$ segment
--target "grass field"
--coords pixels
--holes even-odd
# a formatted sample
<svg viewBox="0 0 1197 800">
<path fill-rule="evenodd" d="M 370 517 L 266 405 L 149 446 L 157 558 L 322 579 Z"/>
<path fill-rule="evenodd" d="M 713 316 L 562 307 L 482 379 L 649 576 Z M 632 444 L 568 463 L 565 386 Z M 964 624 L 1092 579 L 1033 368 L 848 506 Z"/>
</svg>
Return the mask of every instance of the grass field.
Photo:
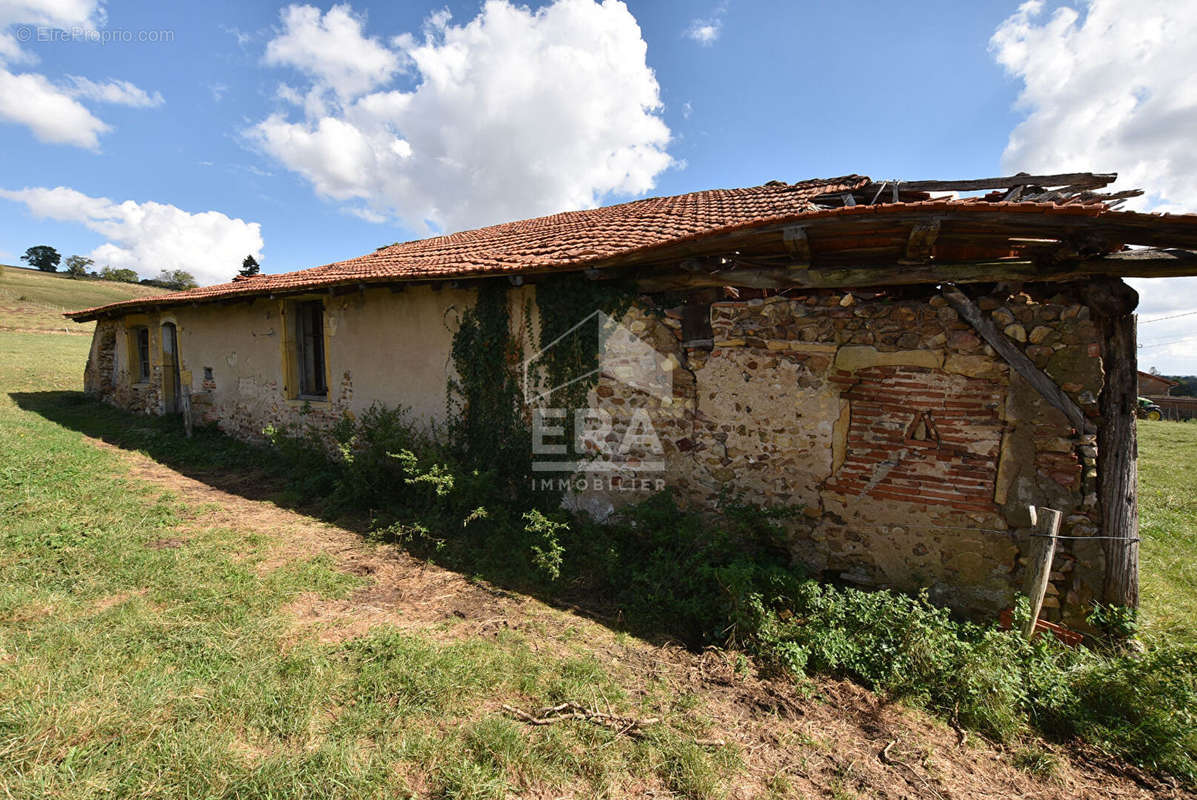
<svg viewBox="0 0 1197 800">
<path fill-rule="evenodd" d="M 1139 473 L 1140 477 L 1141 603 L 1145 621 L 1150 629 L 1197 641 L 1197 423 L 1145 422 L 1139 424 L 1140 450 Z"/>
<path fill-rule="evenodd" d="M 705 717 L 663 686 L 633 697 L 581 647 L 537 654 L 519 632 L 443 643 L 390 628 L 333 646 L 295 633 L 287 605 L 301 596 L 333 601 L 362 586 L 363 579 L 333 568 L 327 557 L 295 558 L 272 570 L 262 567 L 277 541 L 238 526 L 189 529 L 180 545 L 179 527 L 205 510 L 180 504 L 169 494 L 130 480 L 117 453 L 88 444 L 77 432 L 20 409 L 7 394 L 0 395 L 0 742 L 0 784 L 8 797 L 69 796 L 207 797 L 224 795 L 329 797 L 406 796 L 417 790 L 445 797 L 492 798 L 545 785 L 574 786 L 583 794 L 624 794 L 647 784 L 693 797 L 709 797 L 735 773 L 739 757 L 729 747 L 710 754 L 693 742 L 705 732 Z M 83 338 L 0 332 L 0 386 L 11 392 L 74 388 L 88 343 Z M 666 722 L 638 740 L 597 725 L 555 726 L 530 734 L 518 723 L 480 707 L 495 696 L 533 708 L 582 697 L 620 714 L 666 716 Z M 46 401 L 79 404 L 75 394 Z"/>
<path fill-rule="evenodd" d="M 64 274 L 0 265 L 0 330 L 15 330 L 52 331 L 90 335 L 95 323 L 75 323 L 61 316 L 64 311 L 83 309 L 130 298 L 165 293 L 163 289 L 135 284 L 90 280 L 72 280 Z"/>
<path fill-rule="evenodd" d="M 93 405 L 76 392 L 89 345 L 86 337 L 0 332 L 0 789 L 5 797 L 432 797 L 445 798 L 677 796 L 690 798 L 927 796 L 926 789 L 966 796 L 993 789 L 1011 796 L 1050 797 L 1091 786 L 1092 768 L 1073 770 L 1038 743 L 1020 751 L 1052 765 L 1044 778 L 982 742 L 960 747 L 948 726 L 883 704 L 860 690 L 811 682 L 797 718 L 758 710 L 778 689 L 750 695 L 752 669 L 737 655 L 723 673 L 714 659 L 675 655 L 524 598 L 494 597 L 462 578 L 417 563 L 405 574 L 414 596 L 397 600 L 376 595 L 393 557 L 373 559 L 364 542 L 346 567 L 344 533 L 336 546 L 321 545 L 326 528 L 293 512 L 210 490 L 197 482 L 151 480 L 165 469 L 130 450 L 139 447 L 178 468 L 185 463 L 210 484 L 217 473 L 255 475 L 257 451 L 218 437 L 188 445 L 168 424 Z M 1151 627 L 1193 637 L 1197 512 L 1189 486 L 1197 464 L 1197 426 L 1149 422 L 1142 429 L 1144 613 Z M 659 720 L 638 737 L 586 721 L 531 727 L 511 718 L 501 704 L 533 709 L 572 700 L 617 716 Z M 1129 797 L 1141 790 L 1106 775 L 1104 785 Z M 469 590 L 469 606 L 446 606 L 441 596 Z M 426 619 L 409 616 L 439 603 L 445 614 Z M 125 450 L 100 445 L 88 436 L 121 442 Z"/>
</svg>

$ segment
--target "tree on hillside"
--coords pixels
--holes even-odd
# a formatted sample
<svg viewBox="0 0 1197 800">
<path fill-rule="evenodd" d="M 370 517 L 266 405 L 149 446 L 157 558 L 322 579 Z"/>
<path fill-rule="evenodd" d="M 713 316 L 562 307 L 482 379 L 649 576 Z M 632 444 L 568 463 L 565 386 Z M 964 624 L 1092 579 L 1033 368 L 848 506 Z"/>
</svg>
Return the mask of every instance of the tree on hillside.
<svg viewBox="0 0 1197 800">
<path fill-rule="evenodd" d="M 109 266 L 106 266 L 101 269 L 99 276 L 102 280 L 131 283 L 137 283 L 139 278 L 135 270 L 124 268 L 115 269 Z"/>
<path fill-rule="evenodd" d="M 67 275 L 73 279 L 79 279 L 88 277 L 88 267 L 94 264 L 94 260 L 78 255 L 72 255 L 66 259 L 65 263 Z"/>
<path fill-rule="evenodd" d="M 182 270 L 162 270 L 159 276 L 152 281 L 144 281 L 147 283 L 165 288 L 176 290 L 183 290 L 197 287 L 198 283 L 192 274 Z"/>
<path fill-rule="evenodd" d="M 243 261 L 242 266 L 238 273 L 241 277 L 251 277 L 260 273 L 260 266 L 256 259 L 251 255 L 247 255 Z"/>
<path fill-rule="evenodd" d="M 60 254 L 52 247 L 45 245 L 29 247 L 21 259 L 40 270 L 48 272 L 56 272 L 61 259 Z"/>
</svg>

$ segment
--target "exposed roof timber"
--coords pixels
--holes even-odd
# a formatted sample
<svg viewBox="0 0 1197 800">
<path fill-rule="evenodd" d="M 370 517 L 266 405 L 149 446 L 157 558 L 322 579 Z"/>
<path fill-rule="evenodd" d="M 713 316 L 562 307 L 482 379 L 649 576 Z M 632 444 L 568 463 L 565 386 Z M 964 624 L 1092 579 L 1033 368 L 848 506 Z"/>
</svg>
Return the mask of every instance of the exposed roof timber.
<svg viewBox="0 0 1197 800">
<path fill-rule="evenodd" d="M 927 180 L 890 182 L 896 184 L 901 190 L 934 192 L 969 191 L 981 191 L 989 189 L 1010 189 L 1020 186 L 1037 186 L 1045 188 L 1060 187 L 1070 187 L 1075 190 L 1103 188 L 1117 180 L 1117 173 L 1100 174 L 1096 173 L 1070 173 L 1046 175 L 1031 175 L 1024 172 L 1011 176 L 964 180 Z"/>
<path fill-rule="evenodd" d="M 941 219 L 934 218 L 925 222 L 920 222 L 912 227 L 906 247 L 905 258 L 899 263 L 922 263 L 932 260 L 934 245 L 941 228 Z"/>
<path fill-rule="evenodd" d="M 1144 194 L 1141 190 L 1136 189 L 1110 193 L 1095 192 L 1116 180 L 1118 174 L 1074 173 L 1039 175 L 1020 173 L 1010 176 L 963 180 L 870 181 L 856 190 L 828 192 L 815 197 L 815 203 L 826 206 L 872 205 L 879 203 L 910 203 L 928 199 L 931 192 L 970 192 L 992 190 L 984 199 L 988 201 L 999 202 L 1031 201 L 1064 204 L 1119 204 L 1128 198 Z"/>
<path fill-rule="evenodd" d="M 685 258 L 701 261 L 698 273 L 712 268 L 708 260 L 736 256 L 741 263 L 765 261 L 767 267 L 808 265 L 823 273 L 843 268 L 863 268 L 900 274 L 903 283 L 950 279 L 934 272 L 944 265 L 1003 264 L 1021 272 L 1010 279 L 1036 280 L 1017 264 L 1039 262 L 1039 272 L 1072 268 L 1078 261 L 1118 251 L 1124 244 L 1197 250 L 1197 215 L 1163 215 L 1109 210 L 1101 205 L 936 200 L 920 202 L 819 209 L 647 245 L 604 256 L 564 251 L 505 261 L 498 255 L 483 264 L 458 261 L 451 254 L 424 269 L 378 274 L 318 269 L 175 294 L 137 299 L 67 314 L 78 321 L 192 302 L 226 302 L 273 294 L 320 291 L 343 284 L 387 285 L 450 280 L 468 280 L 585 270 L 594 277 L 611 270 L 626 274 L 628 268 L 639 268 L 645 273 L 674 272 Z M 912 229 L 938 219 L 941 225 L 931 248 L 931 263 L 912 268 L 899 263 L 910 250 Z M 1197 263 L 1173 259 L 1152 275 L 1197 275 Z M 1146 267 L 1114 260 L 1106 262 L 1110 274 L 1140 275 Z M 916 239 L 914 255 L 923 257 Z"/>
<path fill-rule="evenodd" d="M 1197 219 L 1190 215 L 1162 215 L 1115 212 L 1096 214 L 1078 206 L 1073 213 L 1039 214 L 1035 206 L 937 203 L 932 202 L 905 206 L 870 207 L 884 213 L 846 213 L 841 209 L 823 216 L 804 219 L 801 223 L 816 259 L 828 253 L 826 244 L 831 236 L 848 240 L 855 237 L 889 234 L 906 241 L 913 227 L 927 222 L 931 215 L 942 220 L 936 241 L 938 245 L 948 239 L 993 239 L 1038 238 L 1058 240 L 1081 234 L 1095 234 L 1109 244 L 1108 251 L 1127 244 L 1155 247 L 1197 249 Z M 711 235 L 695 241 L 648 250 L 634 256 L 597 260 L 589 265 L 600 269 L 632 262 L 662 263 L 683 257 L 723 254 L 733 251 L 766 249 L 783 252 L 783 231 L 793 224 L 787 223 Z"/>
<path fill-rule="evenodd" d="M 636 272 L 637 283 L 643 291 L 652 292 L 723 286 L 735 286 L 760 289 L 779 289 L 860 288 L 907 285 L 951 283 L 965 284 L 1020 280 L 1028 282 L 1065 282 L 1101 276 L 1132 277 L 1175 277 L 1197 273 L 1197 253 L 1186 251 L 1142 250 L 1116 254 L 1046 268 L 1029 260 L 1011 259 L 977 262 L 914 265 L 896 269 L 891 266 L 874 266 L 814 268 L 777 266 L 716 269 L 704 272 L 687 272 L 663 270 Z M 611 278 L 620 277 L 616 271 L 611 271 Z"/>
<path fill-rule="evenodd" d="M 890 265 L 837 266 L 813 269 L 807 265 L 793 262 L 776 266 L 735 266 L 734 258 L 724 257 L 710 260 L 686 259 L 676 262 L 676 270 L 662 265 L 584 270 L 588 280 L 635 279 L 642 292 L 656 292 L 732 286 L 762 289 L 838 289 L 945 283 L 969 284 L 1005 281 L 1064 282 L 1100 276 L 1123 277 L 1175 277 L 1197 275 L 1197 253 L 1184 250 L 1143 249 L 1117 253 L 1098 258 L 1045 267 L 1025 258 L 953 263 L 930 263 L 897 267 Z M 414 285 L 427 285 L 436 288 L 457 282 L 462 287 L 488 280 L 488 275 L 458 280 L 381 281 L 367 284 L 397 292 Z M 142 312 L 154 306 L 124 306 L 68 315 L 78 322 Z M 216 305 L 249 302 L 268 296 L 247 294 L 203 303 Z M 280 290 L 269 295 L 269 299 L 312 293 L 311 288 L 297 288 L 290 291 Z M 358 292 L 363 285 L 360 280 L 342 285 Z M 559 270 L 523 273 L 533 279 L 539 274 L 556 274 Z"/>
</svg>

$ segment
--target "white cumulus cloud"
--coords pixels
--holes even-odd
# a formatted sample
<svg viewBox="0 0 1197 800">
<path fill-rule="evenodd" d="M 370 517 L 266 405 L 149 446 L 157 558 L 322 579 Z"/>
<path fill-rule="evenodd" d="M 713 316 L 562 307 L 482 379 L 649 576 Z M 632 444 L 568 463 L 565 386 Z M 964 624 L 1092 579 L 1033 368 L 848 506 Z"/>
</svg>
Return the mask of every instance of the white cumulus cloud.
<svg viewBox="0 0 1197 800">
<path fill-rule="evenodd" d="M 1002 161 L 1010 169 L 1069 171 L 1079 169 L 1120 172 L 1119 185 L 1147 189 L 1151 194 L 1148 201 L 1197 208 L 1197 149 L 1193 145 L 1197 122 L 1197 5 L 1171 0 L 1090 0 L 1081 12 L 1066 6 L 1046 15 L 1042 0 L 1025 2 L 994 34 L 990 44 L 997 61 L 1024 83 L 1017 106 L 1028 114 L 1011 135 Z"/>
<path fill-rule="evenodd" d="M 16 73 L 7 68 L 9 64 L 37 62 L 36 56 L 20 47 L 23 42 L 37 39 L 38 28 L 74 28 L 95 29 L 104 25 L 106 16 L 99 0 L 0 0 L 0 120 L 27 126 L 40 141 L 98 150 L 100 136 L 112 129 L 83 104 L 83 100 L 121 104 L 136 107 L 150 107 L 163 104 L 162 96 L 156 92 L 151 95 L 128 81 L 118 80 L 96 82 L 84 77 L 70 76 L 69 81 L 60 85 L 38 72 Z"/>
<path fill-rule="evenodd" d="M 188 212 L 171 205 L 154 202 L 114 201 L 104 197 L 94 197 L 62 186 L 54 188 L 35 187 L 16 190 L 0 189 L 0 197 L 25 204 L 31 213 L 39 217 L 79 223 L 109 239 L 90 253 L 98 267 L 132 268 L 145 277 L 154 277 L 163 269 L 182 269 L 192 273 L 201 284 L 228 281 L 239 267 L 245 255 L 251 254 L 260 260 L 263 246 L 260 224 L 229 217 L 217 211 Z"/>
<path fill-rule="evenodd" d="M 51 83 L 45 76 L 34 73 L 13 74 L 0 67 L 0 118 L 27 126 L 39 140 L 50 143 L 73 145 L 95 150 L 99 148 L 99 135 L 112 129 L 93 114 L 67 91 Z"/>
<path fill-rule="evenodd" d="M 283 32 L 267 44 L 264 61 L 268 65 L 294 67 L 314 81 L 316 89 L 331 89 L 342 99 L 350 99 L 390 81 L 399 68 L 400 56 L 375 39 L 363 35 L 363 19 L 356 16 L 348 5 L 336 5 L 322 15 L 319 9 L 309 6 L 290 6 L 281 12 Z"/>
<path fill-rule="evenodd" d="M 37 27 L 68 29 L 74 26 L 97 27 L 104 24 L 105 16 L 101 0 L 0 0 L 0 61 L 37 61 L 34 56 L 21 48 L 21 43 L 32 40 Z M 24 30 L 12 30 L 19 24 L 27 26 Z"/>
<path fill-rule="evenodd" d="M 1034 172 L 1109 171 L 1120 173 L 1116 188 L 1143 188 L 1148 194 L 1129 205 L 1159 211 L 1197 211 L 1197 26 L 1197 4 L 1172 0 L 1088 0 L 1076 8 L 1064 6 L 1049 12 L 1041 0 L 1029 0 L 997 28 L 989 45 L 996 60 L 1023 83 L 1016 107 L 1027 115 L 1012 132 L 1002 159 L 1005 170 Z M 1143 315 L 1197 309 L 1197 279 L 1131 281 L 1141 293 Z M 1143 360 L 1162 360 L 1161 369 L 1197 373 L 1197 343 L 1197 339 L 1143 352 Z M 1197 337 L 1197 324 L 1178 320 L 1176 324 L 1145 327 L 1139 338 L 1146 344 L 1151 334 L 1186 330 Z"/>
<path fill-rule="evenodd" d="M 76 76 L 69 76 L 72 85 L 66 90 L 74 97 L 134 107 L 153 107 L 162 105 L 164 100 L 161 94 L 157 92 L 150 94 L 128 81 L 120 80 L 111 80 L 104 82 L 96 82 L 84 77 Z"/>
<path fill-rule="evenodd" d="M 711 45 L 718 39 L 721 32 L 722 22 L 720 19 L 695 19 L 686 30 L 686 36 L 691 39 L 703 45 Z"/>
<path fill-rule="evenodd" d="M 684 32 L 685 36 L 702 45 L 709 46 L 719 39 L 722 32 L 723 21 L 728 9 L 727 0 L 723 0 L 715 8 L 711 15 L 706 18 L 694 18 Z"/>
<path fill-rule="evenodd" d="M 658 115 L 661 106 L 657 81 L 646 63 L 647 48 L 635 18 L 619 0 L 561 0 L 535 11 L 500 0 L 489 0 L 476 18 L 457 26 L 444 11 L 429 17 L 419 38 L 406 32 L 385 40 L 367 37 L 362 18 L 343 5 L 324 13 L 307 6 L 285 8 L 279 35 L 267 46 L 265 63 L 296 69 L 307 86 L 280 85 L 279 98 L 296 107 L 270 115 L 246 132 L 261 149 L 309 181 L 320 195 L 352 204 L 364 218 L 396 217 L 418 230 L 453 230 L 566 209 L 593 207 L 609 194 L 635 195 L 649 190 L 671 161 L 666 149 L 671 134 Z"/>
</svg>

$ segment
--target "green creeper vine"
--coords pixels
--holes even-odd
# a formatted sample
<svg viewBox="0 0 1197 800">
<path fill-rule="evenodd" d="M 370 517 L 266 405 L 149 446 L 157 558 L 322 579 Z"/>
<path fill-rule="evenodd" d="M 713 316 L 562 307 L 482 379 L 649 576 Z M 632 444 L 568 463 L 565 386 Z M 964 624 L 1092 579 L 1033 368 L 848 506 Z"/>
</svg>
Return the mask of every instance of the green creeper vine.
<svg viewBox="0 0 1197 800">
<path fill-rule="evenodd" d="M 452 439 L 471 463 L 483 470 L 496 470 L 522 480 L 531 457 L 530 433 L 516 368 L 522 357 L 518 344 L 512 339 L 506 281 L 495 280 L 480 283 L 475 306 L 465 311 L 453 339 L 451 353 L 456 373 L 449 381 L 450 421 Z"/>
<path fill-rule="evenodd" d="M 636 295 L 631 286 L 614 281 L 592 282 L 577 274 L 548 277 L 536 284 L 536 305 L 539 312 L 539 336 L 531 335 L 531 307 L 524 307 L 524 326 L 518 337 L 513 334 L 507 281 L 495 280 L 480 282 L 475 305 L 464 312 L 452 343 L 451 353 L 456 374 L 449 381 L 450 431 L 454 444 L 476 468 L 502 475 L 517 493 L 528 485 L 532 460 L 530 410 L 524 403 L 521 366 L 527 356 L 554 341 L 599 310 L 617 319 L 630 308 Z M 587 324 L 543 352 L 531 380 L 544 387 L 562 385 L 597 368 L 599 339 L 596 325 Z M 551 406 L 573 410 L 586 407 L 589 390 L 598 382 L 596 374 L 554 393 L 549 399 Z"/>
<path fill-rule="evenodd" d="M 538 378 L 546 388 L 561 386 L 578 377 L 592 372 L 598 368 L 599 342 L 597 326 L 588 324 L 573 333 L 568 332 L 598 310 L 618 320 L 631 308 L 637 294 L 630 283 L 618 281 L 592 281 L 577 273 L 547 277 L 536 284 L 536 300 L 540 321 L 539 340 L 541 347 L 557 342 L 542 353 Z M 551 406 L 573 410 L 586 407 L 588 393 L 597 383 L 597 374 L 557 391 L 549 398 Z"/>
</svg>

